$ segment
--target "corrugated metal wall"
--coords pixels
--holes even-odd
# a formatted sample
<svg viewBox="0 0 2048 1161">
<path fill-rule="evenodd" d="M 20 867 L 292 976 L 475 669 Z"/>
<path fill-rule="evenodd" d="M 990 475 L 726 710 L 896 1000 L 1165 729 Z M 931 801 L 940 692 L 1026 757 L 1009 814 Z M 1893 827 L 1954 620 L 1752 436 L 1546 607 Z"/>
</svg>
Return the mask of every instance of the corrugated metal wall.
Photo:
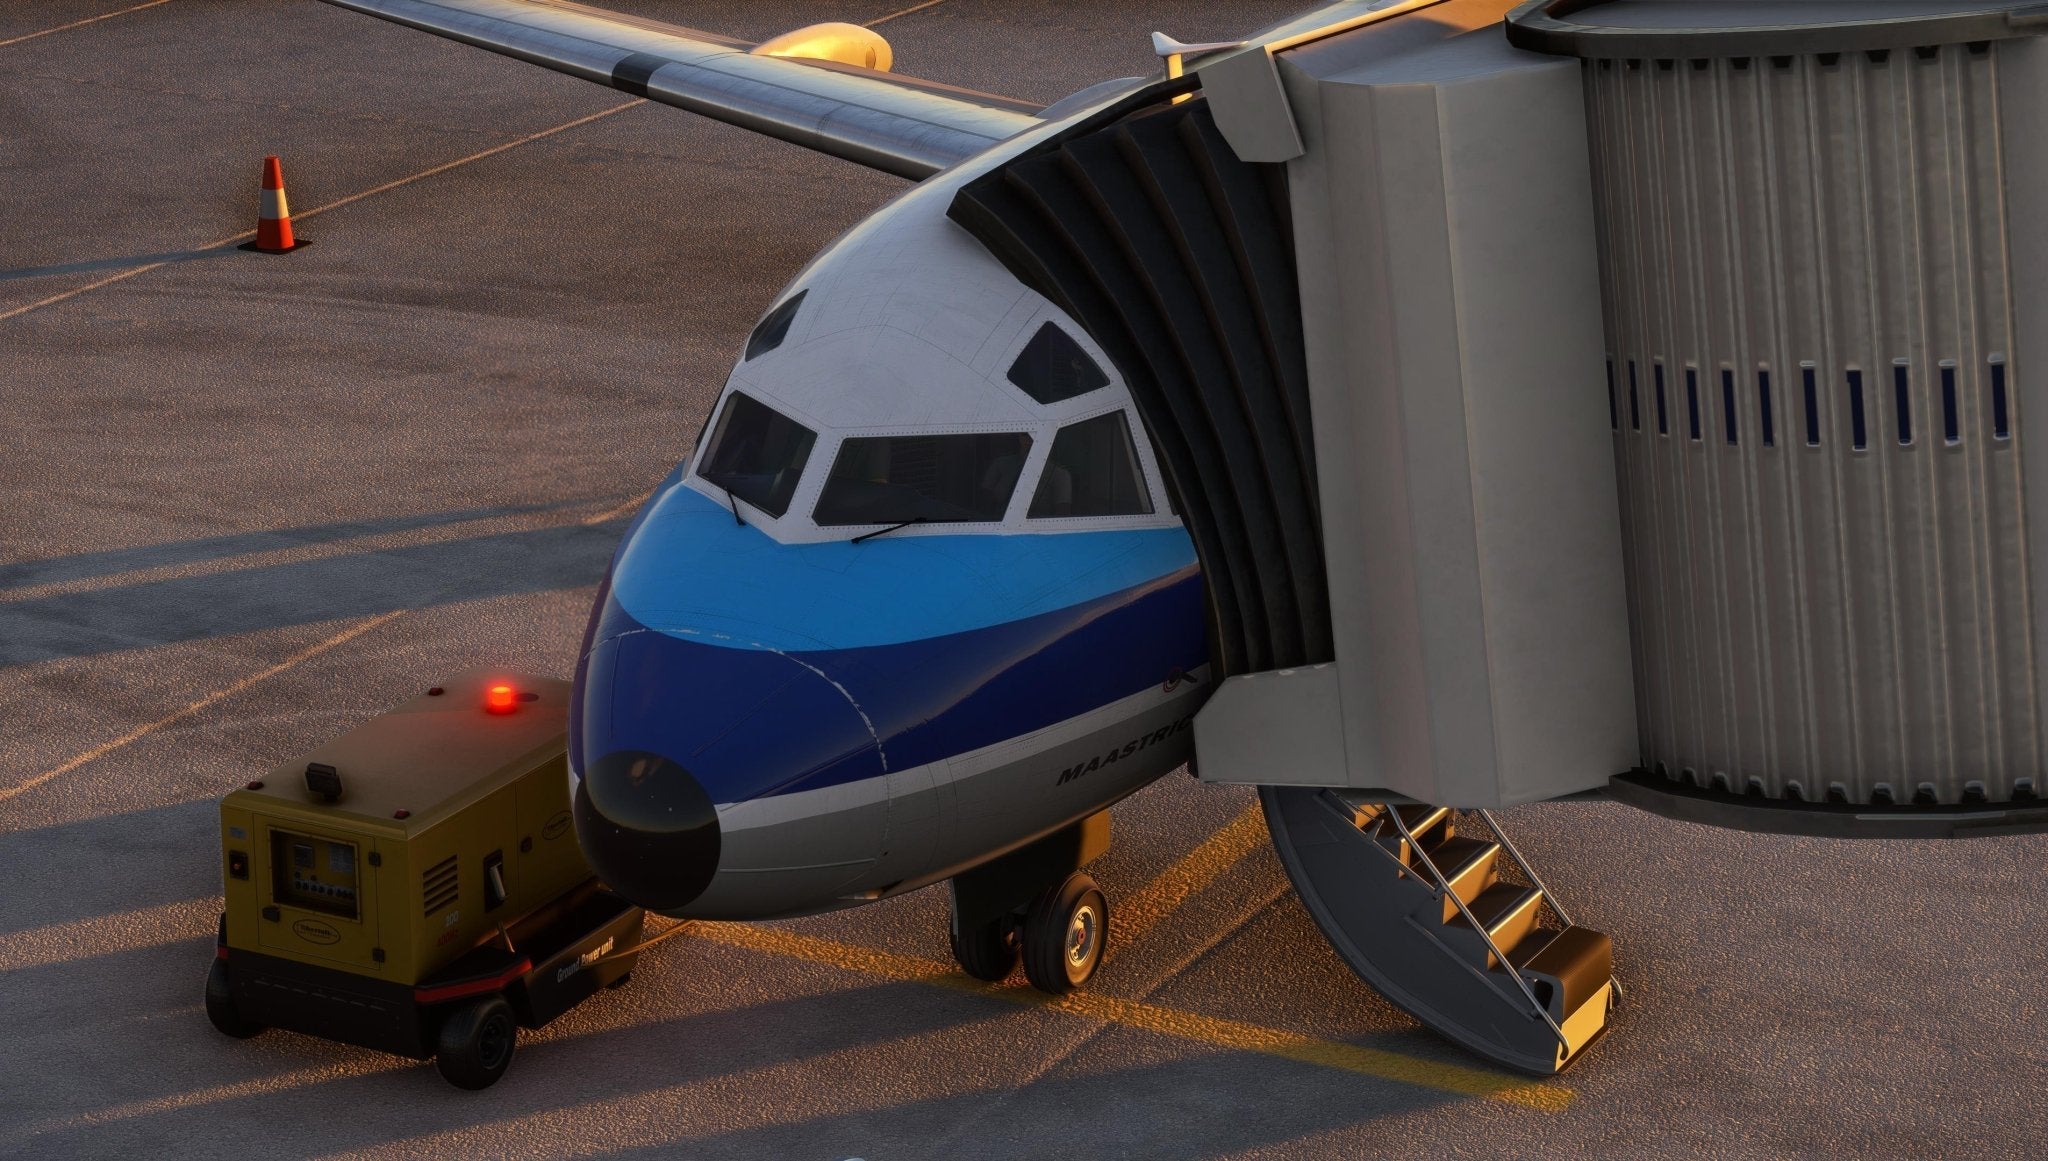
<svg viewBox="0 0 2048 1161">
<path fill-rule="evenodd" d="M 1954 45 L 1914 50 L 1705 60 L 1599 60 L 1586 63 L 1610 365 L 1607 402 L 1621 476 L 1644 767 L 1707 786 L 1815 801 L 2000 801 L 2030 793 L 2042 753 L 2022 506 L 2018 387 L 1995 82 L 1999 45 Z"/>
</svg>

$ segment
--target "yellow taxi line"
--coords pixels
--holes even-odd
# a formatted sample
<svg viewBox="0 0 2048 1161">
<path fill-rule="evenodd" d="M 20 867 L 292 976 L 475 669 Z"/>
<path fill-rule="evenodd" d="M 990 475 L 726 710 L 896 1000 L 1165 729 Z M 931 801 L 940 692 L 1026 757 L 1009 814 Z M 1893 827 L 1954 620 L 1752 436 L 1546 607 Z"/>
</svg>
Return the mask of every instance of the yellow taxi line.
<svg viewBox="0 0 2048 1161">
<path fill-rule="evenodd" d="M 647 103 L 644 98 L 638 98 L 590 114 L 379 185 L 292 215 L 296 221 L 310 218 L 353 203 L 563 132 Z M 0 313 L 0 321 L 11 319 L 172 264 L 170 259 L 134 267 L 99 280 Z M 216 249 L 254 237 L 255 232 L 252 228 L 203 245 L 200 250 Z"/>
<path fill-rule="evenodd" d="M 140 4 L 35 32 L 0 41 L 0 47 L 5 47 L 151 8 L 167 3 L 170 0 L 148 0 Z"/>
<path fill-rule="evenodd" d="M 321 541 L 292 543 L 203 560 L 143 567 L 82 578 L 0 589 L 0 605 L 173 580 L 183 580 L 279 566 L 406 549 L 519 532 L 603 524 L 637 509 L 648 497 L 643 493 L 624 503 L 574 520 L 573 525 L 552 519 L 557 505 L 387 532 L 378 532 Z"/>
<path fill-rule="evenodd" d="M 1112 903 L 1109 955 L 1134 945 L 1171 913 L 1261 845 L 1267 834 L 1261 809 L 1255 800 L 1233 819 L 1135 893 Z"/>
<path fill-rule="evenodd" d="M 175 711 L 78 755 L 17 785 L 0 788 L 0 802 L 4 802 L 57 778 L 180 720 L 197 713 L 266 679 L 359 636 L 402 615 L 405 610 L 398 610 L 363 619 L 343 630 L 289 656 L 276 664 L 215 691 Z"/>
<path fill-rule="evenodd" d="M 891 12 L 865 23 L 864 27 L 872 28 L 882 24 L 941 4 L 945 0 L 924 0 L 904 8 Z"/>
<path fill-rule="evenodd" d="M 731 946 L 790 957 L 822 965 L 918 983 L 1117 1024 L 1226 1049 L 1251 1052 L 1342 1071 L 1462 1094 L 1500 1100 L 1551 1113 L 1564 1112 L 1576 1096 L 1571 1090 L 1487 1070 L 1439 1062 L 1096 993 L 1081 991 L 1056 999 L 1025 988 L 983 983 L 955 971 L 951 965 L 768 927 L 720 923 L 698 923 L 691 928 L 694 936 Z"/>
<path fill-rule="evenodd" d="M 617 506 L 584 518 L 581 523 L 586 526 L 594 526 L 633 513 L 653 495 L 652 491 L 636 495 L 635 497 Z"/>
</svg>

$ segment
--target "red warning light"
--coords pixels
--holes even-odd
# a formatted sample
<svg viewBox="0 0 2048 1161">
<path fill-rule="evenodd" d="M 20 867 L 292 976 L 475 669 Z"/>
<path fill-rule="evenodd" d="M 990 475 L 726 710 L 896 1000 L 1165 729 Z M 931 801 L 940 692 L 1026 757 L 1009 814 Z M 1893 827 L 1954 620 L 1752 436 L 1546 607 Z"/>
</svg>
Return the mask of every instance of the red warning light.
<svg viewBox="0 0 2048 1161">
<path fill-rule="evenodd" d="M 497 714 L 508 714 L 516 711 L 518 698 L 513 685 L 500 683 L 489 686 L 486 692 L 485 707 L 489 712 Z"/>
</svg>

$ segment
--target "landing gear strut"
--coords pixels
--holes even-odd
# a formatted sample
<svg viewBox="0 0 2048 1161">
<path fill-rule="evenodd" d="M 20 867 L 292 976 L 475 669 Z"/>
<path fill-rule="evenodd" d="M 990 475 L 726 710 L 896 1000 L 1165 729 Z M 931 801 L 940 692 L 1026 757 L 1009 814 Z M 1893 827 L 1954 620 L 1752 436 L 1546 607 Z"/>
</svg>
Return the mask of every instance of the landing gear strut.
<svg viewBox="0 0 2048 1161">
<path fill-rule="evenodd" d="M 1079 868 L 1108 848 L 1108 814 L 1102 812 L 952 879 L 952 915 L 949 935 L 952 954 L 962 970 L 972 977 L 993 982 L 1009 978 L 1021 959 L 1030 984 L 1048 994 L 1061 995 L 1087 982 L 1101 964 L 1108 934 L 1108 906 L 1103 892 Z"/>
</svg>

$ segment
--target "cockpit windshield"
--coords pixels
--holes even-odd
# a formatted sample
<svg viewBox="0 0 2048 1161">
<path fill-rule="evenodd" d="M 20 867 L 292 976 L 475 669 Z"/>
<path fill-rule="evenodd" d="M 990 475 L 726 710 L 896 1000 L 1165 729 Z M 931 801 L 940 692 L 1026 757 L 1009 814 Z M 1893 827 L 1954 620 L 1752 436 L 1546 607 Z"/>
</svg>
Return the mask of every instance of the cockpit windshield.
<svg viewBox="0 0 2048 1161">
<path fill-rule="evenodd" d="M 699 476 L 778 518 L 786 512 L 815 441 L 815 432 L 742 393 L 731 393 L 713 436 L 710 451 L 700 463 Z"/>
<path fill-rule="evenodd" d="M 1153 506 L 1140 474 L 1125 414 L 1117 411 L 1061 428 L 1056 435 L 1028 513 L 1030 518 L 1090 517 L 1151 514 Z"/>
<path fill-rule="evenodd" d="M 993 522 L 1002 520 L 1033 441 L 1026 433 L 974 433 L 844 439 L 813 515 L 819 525 L 895 524 L 909 522 Z"/>
</svg>

